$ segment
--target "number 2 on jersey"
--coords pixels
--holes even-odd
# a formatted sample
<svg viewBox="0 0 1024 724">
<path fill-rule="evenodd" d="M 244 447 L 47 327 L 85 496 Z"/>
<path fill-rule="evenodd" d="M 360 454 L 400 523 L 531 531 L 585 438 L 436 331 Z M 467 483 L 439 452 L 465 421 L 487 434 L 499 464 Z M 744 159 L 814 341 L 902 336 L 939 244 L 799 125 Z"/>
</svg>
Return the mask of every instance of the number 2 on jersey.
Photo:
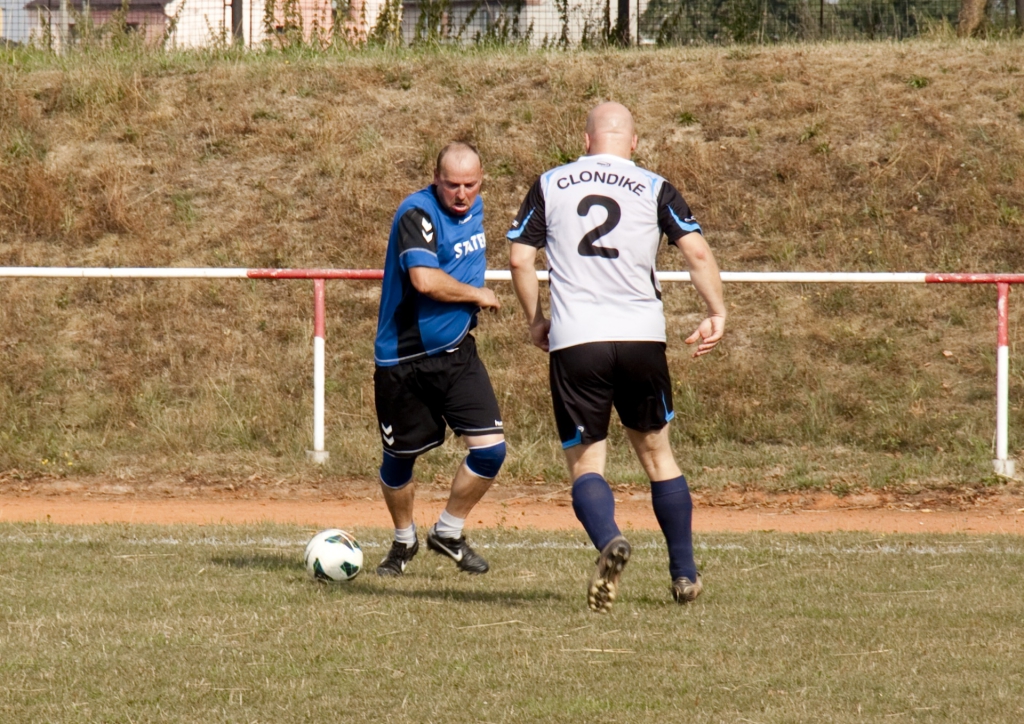
<svg viewBox="0 0 1024 724">
<path fill-rule="evenodd" d="M 585 217 L 595 205 L 605 209 L 607 213 L 606 220 L 583 236 L 578 246 L 578 251 L 581 256 L 597 256 L 610 259 L 616 259 L 619 255 L 618 249 L 608 247 L 596 246 L 595 242 L 615 228 L 621 219 L 621 210 L 619 205 L 613 198 L 597 195 L 590 195 L 583 198 L 578 205 L 577 212 L 579 216 Z"/>
</svg>

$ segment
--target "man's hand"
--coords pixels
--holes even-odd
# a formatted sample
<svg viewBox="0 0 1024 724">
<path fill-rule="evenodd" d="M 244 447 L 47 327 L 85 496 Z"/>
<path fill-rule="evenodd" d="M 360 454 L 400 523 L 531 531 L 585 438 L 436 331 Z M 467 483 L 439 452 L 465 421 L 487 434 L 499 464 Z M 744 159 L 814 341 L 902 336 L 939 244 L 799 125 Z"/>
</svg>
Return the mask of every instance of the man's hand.
<svg viewBox="0 0 1024 724">
<path fill-rule="evenodd" d="M 696 358 L 710 352 L 724 335 L 725 327 L 725 315 L 711 315 L 703 320 L 695 331 L 685 340 L 686 344 L 691 344 L 700 341 L 692 357 Z"/>
<path fill-rule="evenodd" d="M 531 340 L 533 344 L 545 352 L 549 352 L 549 340 L 550 320 L 543 318 L 539 318 L 530 324 L 529 328 Z"/>
<path fill-rule="evenodd" d="M 480 298 L 477 302 L 478 306 L 482 309 L 500 310 L 501 304 L 493 290 L 487 287 L 479 287 Z"/>
<path fill-rule="evenodd" d="M 690 268 L 691 282 L 707 305 L 708 315 L 685 341 L 688 345 L 700 341 L 692 357 L 703 356 L 712 350 L 724 334 L 726 317 L 722 291 L 722 284 L 719 269 L 709 246 L 700 232 L 690 232 L 674 242 L 683 254 Z"/>
</svg>

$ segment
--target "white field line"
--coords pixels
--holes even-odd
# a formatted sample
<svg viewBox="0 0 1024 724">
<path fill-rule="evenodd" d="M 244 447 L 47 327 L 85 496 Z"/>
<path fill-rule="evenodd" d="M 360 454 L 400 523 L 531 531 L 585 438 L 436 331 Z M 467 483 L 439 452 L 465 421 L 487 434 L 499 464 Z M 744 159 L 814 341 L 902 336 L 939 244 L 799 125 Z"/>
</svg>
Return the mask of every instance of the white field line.
<svg viewBox="0 0 1024 724">
<path fill-rule="evenodd" d="M 995 544 L 988 541 L 979 541 L 973 545 L 958 543 L 922 545 L 918 544 L 814 545 L 776 541 L 761 545 L 746 545 L 738 543 L 706 543 L 698 541 L 694 546 L 695 552 L 764 552 L 782 555 L 898 556 L 902 555 L 931 556 L 990 554 L 1023 556 L 1024 546 Z M 208 536 L 194 539 L 180 539 L 172 537 L 141 537 L 116 542 L 121 545 L 146 546 L 233 548 L 247 548 L 253 550 L 258 547 L 286 550 L 301 549 L 309 542 L 307 538 L 255 537 L 232 539 Z M 110 542 L 107 537 L 86 534 L 68 535 L 9 535 L 0 535 L 0 544 L 15 545 L 60 545 L 102 543 Z M 592 550 L 588 542 L 552 541 L 473 542 L 474 548 L 493 550 Z M 390 546 L 391 540 L 364 540 L 359 541 L 363 549 L 383 549 Z M 633 545 L 634 550 L 664 550 L 664 543 L 659 540 Z"/>
</svg>

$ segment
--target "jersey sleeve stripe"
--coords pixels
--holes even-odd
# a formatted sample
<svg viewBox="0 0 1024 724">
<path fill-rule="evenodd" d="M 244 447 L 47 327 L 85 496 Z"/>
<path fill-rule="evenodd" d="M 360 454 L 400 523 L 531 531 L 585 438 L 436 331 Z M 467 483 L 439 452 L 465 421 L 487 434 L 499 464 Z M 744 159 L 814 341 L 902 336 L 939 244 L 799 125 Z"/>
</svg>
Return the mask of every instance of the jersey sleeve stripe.
<svg viewBox="0 0 1024 724">
<path fill-rule="evenodd" d="M 507 240 L 512 243 L 526 244 L 535 248 L 543 248 L 546 243 L 546 201 L 541 187 L 542 183 L 539 178 L 530 188 L 521 205 L 517 215 L 506 235 Z"/>
<path fill-rule="evenodd" d="M 428 250 L 413 248 L 402 252 L 399 256 L 399 262 L 402 269 L 407 270 L 412 267 L 423 267 L 440 268 L 440 264 L 436 253 Z"/>
<path fill-rule="evenodd" d="M 416 248 L 411 249 L 407 249 L 403 251 L 399 254 L 400 257 L 412 253 L 418 253 L 431 256 L 432 257 L 437 258 L 437 254 L 431 250 Z"/>
<path fill-rule="evenodd" d="M 535 209 L 531 209 L 529 213 L 526 217 L 523 222 L 518 228 L 509 230 L 506 235 L 508 240 L 513 241 L 519 238 L 523 233 L 527 225 L 534 214 Z"/>
<path fill-rule="evenodd" d="M 667 207 L 672 217 L 678 225 L 684 232 L 689 233 L 697 232 L 703 234 L 702 230 L 700 226 L 696 221 L 689 219 L 684 220 L 679 218 L 675 211 L 670 207 Z"/>
</svg>

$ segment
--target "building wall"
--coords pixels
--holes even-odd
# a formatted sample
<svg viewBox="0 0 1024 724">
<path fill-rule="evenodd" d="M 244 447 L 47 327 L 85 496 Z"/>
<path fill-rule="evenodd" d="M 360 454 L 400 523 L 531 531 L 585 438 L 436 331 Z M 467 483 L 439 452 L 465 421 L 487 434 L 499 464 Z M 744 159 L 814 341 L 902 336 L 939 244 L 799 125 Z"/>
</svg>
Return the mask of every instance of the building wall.
<svg viewBox="0 0 1024 724">
<path fill-rule="evenodd" d="M 171 35 L 169 44 L 174 47 L 202 47 L 221 40 L 232 43 L 232 10 L 230 0 L 173 0 L 166 7 L 167 16 L 173 17 L 178 13 L 178 20 L 175 31 Z M 301 26 L 304 40 L 310 40 L 315 28 L 328 35 L 333 25 L 330 0 L 296 0 L 293 6 L 295 18 L 287 18 L 281 0 L 276 0 L 273 26 L 283 30 L 292 21 Z M 242 0 L 241 42 L 247 46 L 258 45 L 267 39 L 264 24 L 265 0 Z"/>
<path fill-rule="evenodd" d="M 308 41 L 314 40 L 316 35 L 325 40 L 329 39 L 333 26 L 333 15 L 331 0 L 294 0 L 287 13 L 283 2 L 276 0 L 274 26 L 276 31 L 286 33 L 297 24 L 301 27 L 303 40 Z M 261 10 L 260 19 L 262 19 L 262 4 L 260 5 Z"/>
<path fill-rule="evenodd" d="M 63 44 L 61 33 L 61 15 L 56 4 L 54 8 L 30 8 L 26 10 L 31 24 L 26 41 L 46 45 L 48 40 L 49 46 L 55 50 L 60 50 Z M 155 44 L 162 43 L 168 17 L 158 8 L 148 7 L 140 9 L 129 9 L 125 21 L 129 28 L 144 33 L 145 42 Z M 113 8 L 99 8 L 89 10 L 89 16 L 94 27 L 98 28 L 110 22 L 117 10 Z M 78 17 L 74 11 L 68 16 L 68 26 L 69 36 L 73 42 L 77 34 L 75 27 Z M 47 24 L 49 24 L 49 38 L 47 38 Z M 69 2 L 69 9 L 73 6 Z"/>
<path fill-rule="evenodd" d="M 231 37 L 231 6 L 223 0 L 174 0 L 166 6 L 165 11 L 169 18 L 178 18 L 174 29 L 168 40 L 169 47 L 201 47 L 214 43 L 222 38 L 228 42 Z M 243 11 L 243 29 L 249 25 L 250 13 Z M 251 10 L 251 0 L 246 0 L 243 10 Z"/>
<path fill-rule="evenodd" d="M 129 8 L 125 21 L 127 25 L 133 26 L 143 33 L 146 43 L 157 44 L 162 43 L 167 21 L 167 17 L 162 11 L 154 9 L 136 10 Z M 90 10 L 93 23 L 97 26 L 104 25 L 112 19 L 115 11 L 111 9 Z"/>
<path fill-rule="evenodd" d="M 8 41 L 27 42 L 31 31 L 36 23 L 35 15 L 24 9 L 26 0 L 0 0 L 0 17 L 2 17 L 2 28 L 0 28 L 0 39 Z"/>
<path fill-rule="evenodd" d="M 530 29 L 530 41 L 533 46 L 558 44 L 562 38 L 563 21 L 553 0 L 526 0 L 520 14 L 518 25 L 520 34 L 525 35 Z M 596 39 L 604 36 L 606 0 L 570 0 L 568 9 L 567 40 L 572 46 L 580 42 L 586 29 L 589 36 Z M 500 3 L 492 2 L 481 5 L 472 20 L 462 32 L 463 42 L 472 42 L 475 38 L 484 36 L 488 28 L 501 19 L 503 9 Z M 420 14 L 420 6 L 418 0 L 408 0 L 403 4 L 402 32 L 403 38 L 407 43 L 415 40 Z M 453 34 L 462 29 L 475 1 L 455 1 L 447 23 L 452 29 Z M 637 17 L 646 9 L 649 0 L 630 0 L 630 34 L 634 41 L 636 37 Z M 618 21 L 618 0 L 611 0 L 609 11 L 612 26 Z"/>
<path fill-rule="evenodd" d="M 368 35 L 376 26 L 385 5 L 385 0 L 351 0 L 350 13 L 351 20 L 347 25 L 347 31 L 353 40 L 365 40 Z"/>
</svg>

